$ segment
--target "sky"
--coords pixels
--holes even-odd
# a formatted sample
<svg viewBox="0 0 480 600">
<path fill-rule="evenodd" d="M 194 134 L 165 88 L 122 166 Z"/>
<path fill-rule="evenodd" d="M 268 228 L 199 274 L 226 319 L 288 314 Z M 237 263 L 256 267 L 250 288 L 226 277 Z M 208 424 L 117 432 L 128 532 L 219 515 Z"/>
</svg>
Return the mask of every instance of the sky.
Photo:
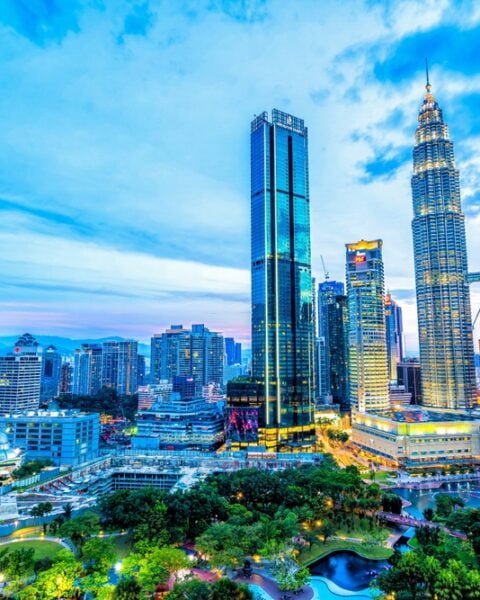
<svg viewBox="0 0 480 600">
<path fill-rule="evenodd" d="M 78 337 L 118 335 L 145 340 L 173 323 L 205 323 L 248 344 L 250 325 L 250 269 L 249 129 L 253 115 L 276 108 L 303 118 L 309 130 L 312 261 L 316 280 L 323 280 L 322 254 L 331 278 L 344 280 L 345 243 L 365 239 L 383 238 L 386 286 L 403 307 L 407 348 L 413 354 L 417 348 L 411 229 L 411 154 L 418 111 L 425 92 L 424 59 L 428 55 L 433 93 L 442 107 L 454 141 L 466 216 L 470 271 L 480 271 L 480 5 L 477 1 L 247 0 L 2 0 L 0 7 L 0 114 L 0 334 L 34 333 Z M 480 309 L 480 286 L 472 287 L 473 313 Z"/>
</svg>

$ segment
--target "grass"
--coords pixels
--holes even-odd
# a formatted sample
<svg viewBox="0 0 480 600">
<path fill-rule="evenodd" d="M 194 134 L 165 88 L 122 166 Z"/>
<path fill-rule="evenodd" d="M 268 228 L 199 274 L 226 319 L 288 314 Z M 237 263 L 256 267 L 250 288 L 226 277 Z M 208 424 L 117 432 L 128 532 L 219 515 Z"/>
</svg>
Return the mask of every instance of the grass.
<svg viewBox="0 0 480 600">
<path fill-rule="evenodd" d="M 42 559 L 47 557 L 52 559 L 60 550 L 64 549 L 63 546 L 55 542 L 38 540 L 32 540 L 30 541 L 12 542 L 0 546 L 0 551 L 6 549 L 11 550 L 28 549 L 33 548 L 35 552 L 34 556 L 34 560 Z"/>
<path fill-rule="evenodd" d="M 352 529 L 340 526 L 336 531 L 336 535 L 344 537 L 359 538 L 363 540 L 367 543 L 374 543 L 383 542 L 388 539 L 391 531 L 385 527 L 375 526 L 371 530 L 368 526 L 361 526 L 361 521 L 358 521 Z"/>
<path fill-rule="evenodd" d="M 392 555 L 393 551 L 389 548 L 380 545 L 340 540 L 327 540 L 327 543 L 316 543 L 308 550 L 303 550 L 298 558 L 303 566 L 307 566 L 330 553 L 343 550 L 349 550 L 355 552 L 365 558 L 375 560 L 383 560 L 387 559 Z"/>
</svg>

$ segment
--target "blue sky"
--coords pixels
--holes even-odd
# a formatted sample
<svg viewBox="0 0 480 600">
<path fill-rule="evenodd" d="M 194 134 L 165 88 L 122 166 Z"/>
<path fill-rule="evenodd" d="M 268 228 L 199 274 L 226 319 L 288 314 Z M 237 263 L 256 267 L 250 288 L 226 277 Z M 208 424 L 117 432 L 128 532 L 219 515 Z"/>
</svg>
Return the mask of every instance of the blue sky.
<svg viewBox="0 0 480 600">
<path fill-rule="evenodd" d="M 144 339 L 172 323 L 202 322 L 246 341 L 249 335 L 249 123 L 254 114 L 276 107 L 304 118 L 309 128 L 313 264 L 314 274 L 321 279 L 321 253 L 332 277 L 344 279 L 344 244 L 362 238 L 383 238 L 387 285 L 404 307 L 408 348 L 414 352 L 417 344 L 410 223 L 412 215 L 410 192 L 411 150 L 418 109 L 424 93 L 424 56 L 429 55 L 433 90 L 442 107 L 455 143 L 468 229 L 470 269 L 480 271 L 480 7 L 477 2 L 420 1 L 216 0 L 3 0 L 0 6 L 0 107 L 3 118 L 0 130 L 0 304 L 0 332 L 8 334 L 25 331 L 79 337 L 116 334 Z M 473 309 L 480 307 L 479 288 L 473 292 Z"/>
</svg>

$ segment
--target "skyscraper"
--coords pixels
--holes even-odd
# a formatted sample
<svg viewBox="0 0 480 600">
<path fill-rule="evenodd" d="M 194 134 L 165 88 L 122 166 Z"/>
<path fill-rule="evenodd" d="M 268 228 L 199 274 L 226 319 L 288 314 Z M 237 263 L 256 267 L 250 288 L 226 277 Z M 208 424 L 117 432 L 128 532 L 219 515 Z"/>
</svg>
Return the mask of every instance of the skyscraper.
<svg viewBox="0 0 480 600">
<path fill-rule="evenodd" d="M 251 122 L 251 182 L 252 298 L 252 375 L 259 386 L 258 391 L 261 408 L 260 425 L 264 436 L 263 440 L 268 449 L 294 448 L 312 445 L 315 431 L 314 427 L 313 404 L 315 391 L 314 370 L 314 344 L 313 293 L 311 272 L 308 158 L 308 132 L 303 120 L 273 109 L 271 122 L 265 111 Z"/>
<path fill-rule="evenodd" d="M 465 222 L 461 207 L 459 173 L 455 165 L 453 144 L 449 138 L 448 128 L 444 121 L 442 111 L 432 94 L 427 72 L 426 94 L 419 114 L 413 153 L 413 174 L 411 183 L 414 215 L 412 224 L 414 252 L 420 355 L 422 375 L 422 402 L 428 407 L 463 409 L 471 406 L 474 398 L 475 380 L 470 297 L 467 279 L 467 259 Z"/>
<path fill-rule="evenodd" d="M 342 412 L 350 411 L 349 381 L 348 383 L 348 304 L 346 295 L 337 295 L 327 308 L 328 340 L 329 383 L 332 402 L 339 405 Z"/>
<path fill-rule="evenodd" d="M 136 393 L 137 388 L 138 348 L 138 342 L 131 340 L 125 341 L 108 341 L 103 344 L 102 359 L 102 385 L 113 388 L 121 395 L 132 395 Z"/>
<path fill-rule="evenodd" d="M 98 393 L 102 386 L 102 347 L 98 345 L 85 343 L 75 351 L 73 377 L 73 394 L 78 395 L 94 395 Z"/>
<path fill-rule="evenodd" d="M 395 384 L 397 381 L 397 366 L 404 358 L 404 349 L 403 326 L 402 309 L 392 298 L 389 292 L 385 297 L 386 340 L 387 344 L 387 361 L 389 377 L 389 382 Z"/>
<path fill-rule="evenodd" d="M 317 385 L 317 392 L 319 397 L 323 399 L 331 399 L 332 395 L 331 384 L 331 365 L 330 363 L 331 349 L 329 337 L 329 317 L 334 316 L 334 312 L 329 311 L 329 307 L 336 302 L 336 297 L 344 295 L 344 284 L 341 282 L 327 280 L 319 284 L 318 289 L 318 326 L 319 348 L 319 355 L 318 359 L 319 369 Z"/>
<path fill-rule="evenodd" d="M 346 245 L 346 272 L 349 321 L 349 354 L 350 394 L 352 406 L 361 413 L 368 412 L 387 411 L 389 407 L 386 335 L 384 303 L 384 269 L 382 257 L 382 240 L 367 241 L 362 240 L 358 242 Z"/>
<path fill-rule="evenodd" d="M 211 331 L 203 324 L 194 324 L 189 330 L 180 325 L 173 325 L 164 333 L 155 335 L 152 339 L 152 350 L 155 349 L 155 356 L 151 363 L 152 372 L 151 381 L 167 380 L 173 382 L 174 376 L 194 377 L 197 387 L 197 394 L 201 395 L 202 386 L 212 382 L 223 386 L 223 369 L 225 349 L 223 336 L 219 333 Z M 157 373 L 152 373 L 155 368 Z"/>
<path fill-rule="evenodd" d="M 38 343 L 32 335 L 26 333 L 19 338 L 12 352 L 0 358 L 0 415 L 17 413 L 21 411 L 38 409 L 39 405 L 42 367 L 42 350 Z"/>
<path fill-rule="evenodd" d="M 40 400 L 43 402 L 47 402 L 58 396 L 60 383 L 62 359 L 61 355 L 53 345 L 50 345 L 44 350 L 42 360 L 42 366 L 41 389 Z"/>
</svg>

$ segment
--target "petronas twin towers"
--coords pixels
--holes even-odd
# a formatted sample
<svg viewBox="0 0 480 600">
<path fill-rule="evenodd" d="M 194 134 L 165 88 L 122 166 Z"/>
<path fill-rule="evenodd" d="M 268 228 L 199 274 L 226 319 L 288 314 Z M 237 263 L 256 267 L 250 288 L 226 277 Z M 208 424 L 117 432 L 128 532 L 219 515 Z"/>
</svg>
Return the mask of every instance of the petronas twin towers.
<svg viewBox="0 0 480 600">
<path fill-rule="evenodd" d="M 432 94 L 427 72 L 426 94 L 419 114 L 413 156 L 412 194 L 414 214 L 412 225 L 413 236 L 422 385 L 423 405 L 434 408 L 467 409 L 473 405 L 476 390 L 475 379 L 471 309 L 468 276 L 465 221 L 461 208 L 459 173 L 455 166 L 453 144 L 449 138 L 448 128 L 443 119 L 442 111 Z"/>
</svg>

